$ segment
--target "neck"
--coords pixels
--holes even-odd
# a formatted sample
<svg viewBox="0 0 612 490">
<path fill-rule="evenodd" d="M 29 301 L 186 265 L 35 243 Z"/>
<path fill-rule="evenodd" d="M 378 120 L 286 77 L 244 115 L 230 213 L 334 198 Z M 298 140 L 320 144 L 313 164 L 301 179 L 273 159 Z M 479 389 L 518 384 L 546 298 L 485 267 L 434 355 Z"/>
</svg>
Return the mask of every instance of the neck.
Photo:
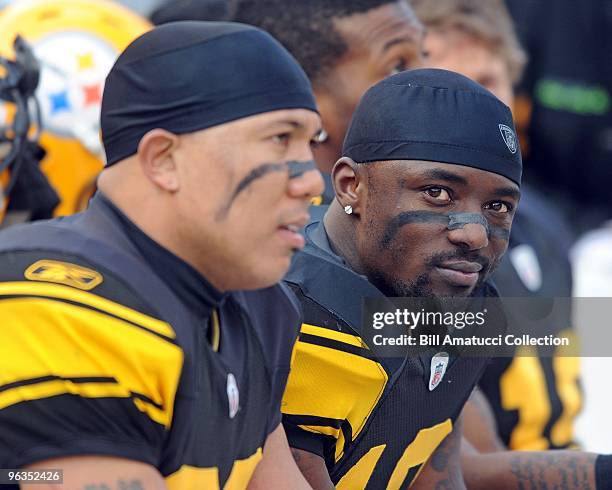
<svg viewBox="0 0 612 490">
<path fill-rule="evenodd" d="M 228 290 L 222 277 L 214 273 L 215 269 L 202 262 L 203 254 L 193 254 L 190 247 L 179 233 L 176 224 L 177 220 L 170 195 L 148 185 L 136 176 L 126 164 L 120 163 L 106 170 L 102 173 L 98 181 L 98 189 L 131 221 L 144 233 L 161 246 L 188 264 L 201 274 L 215 289 L 222 293 Z"/>
<path fill-rule="evenodd" d="M 337 200 L 334 200 L 324 218 L 325 227 L 333 251 L 344 259 L 354 272 L 359 274 L 363 274 L 363 269 L 357 251 L 356 222 L 358 217 L 346 214 Z"/>
</svg>

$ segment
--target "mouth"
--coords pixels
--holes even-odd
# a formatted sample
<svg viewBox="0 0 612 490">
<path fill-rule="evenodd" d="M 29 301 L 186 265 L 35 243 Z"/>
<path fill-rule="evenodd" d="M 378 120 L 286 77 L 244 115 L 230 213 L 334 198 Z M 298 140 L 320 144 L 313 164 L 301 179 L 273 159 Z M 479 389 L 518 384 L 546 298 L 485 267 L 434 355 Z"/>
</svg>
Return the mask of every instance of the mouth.
<svg viewBox="0 0 612 490">
<path fill-rule="evenodd" d="M 283 242 L 284 242 L 293 250 L 299 250 L 303 248 L 305 244 L 305 238 L 299 233 L 301 231 L 308 221 L 308 216 L 304 217 L 302 216 L 285 223 L 278 227 L 278 231 L 277 232 Z"/>
<path fill-rule="evenodd" d="M 482 265 L 476 262 L 464 261 L 449 261 L 438 265 L 435 269 L 445 282 L 455 287 L 464 287 L 462 288 L 474 287 L 477 283 L 480 277 L 480 273 L 483 269 Z"/>
</svg>

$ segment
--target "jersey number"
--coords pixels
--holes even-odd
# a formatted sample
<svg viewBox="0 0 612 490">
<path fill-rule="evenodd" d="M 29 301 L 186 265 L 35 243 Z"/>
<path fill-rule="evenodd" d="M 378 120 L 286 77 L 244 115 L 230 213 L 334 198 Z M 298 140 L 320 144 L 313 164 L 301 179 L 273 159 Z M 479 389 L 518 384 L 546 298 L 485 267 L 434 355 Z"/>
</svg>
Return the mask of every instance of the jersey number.
<svg viewBox="0 0 612 490">
<path fill-rule="evenodd" d="M 442 441 L 452 430 L 452 421 L 448 419 L 443 422 L 434 426 L 420 430 L 416 437 L 406 448 L 398 461 L 386 487 L 389 490 L 400 489 L 411 469 L 424 464 Z M 360 489 L 365 488 L 377 464 L 385 449 L 385 444 L 371 448 L 343 477 L 336 486 L 337 490 Z"/>
<path fill-rule="evenodd" d="M 549 443 L 543 433 L 551 415 L 551 408 L 546 377 L 540 360 L 534 346 L 521 346 L 510 366 L 502 376 L 500 382 L 501 403 L 504 410 L 518 410 L 519 422 L 512 432 L 509 443 L 510 449 L 529 450 L 544 450 L 549 448 Z M 579 358 L 556 356 L 552 359 L 553 365 L 555 389 L 562 403 L 563 411 L 561 415 L 552 427 L 550 433 L 550 439 L 555 446 L 563 447 L 571 443 L 573 436 L 573 421 L 580 407 L 580 391 L 578 386 Z M 568 335 L 565 331 L 560 334 Z"/>
</svg>

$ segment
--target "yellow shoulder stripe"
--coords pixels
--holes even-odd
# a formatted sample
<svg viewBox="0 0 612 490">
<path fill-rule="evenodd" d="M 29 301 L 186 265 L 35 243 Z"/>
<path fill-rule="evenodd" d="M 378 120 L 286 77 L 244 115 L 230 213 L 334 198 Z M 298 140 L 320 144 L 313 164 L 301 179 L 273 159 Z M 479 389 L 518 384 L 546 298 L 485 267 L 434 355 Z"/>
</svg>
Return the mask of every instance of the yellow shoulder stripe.
<svg viewBox="0 0 612 490">
<path fill-rule="evenodd" d="M 25 282 L 12 282 L 0 283 L 0 297 L 5 296 L 41 296 L 74 302 L 103 311 L 109 314 L 139 325 L 171 339 L 177 338 L 173 328 L 167 323 L 139 312 L 120 304 L 101 297 L 91 293 L 75 289 L 64 285 L 23 281 Z"/>
<path fill-rule="evenodd" d="M 374 360 L 335 349 L 299 341 L 296 344 L 296 352 L 283 400 L 282 411 L 285 415 L 312 416 L 338 420 L 347 420 L 351 427 L 353 440 L 358 436 L 381 398 L 388 381 L 388 375 L 382 366 Z M 306 430 L 335 436 L 335 429 L 311 425 L 302 427 Z M 336 461 L 341 457 L 344 443 L 343 433 L 339 431 L 336 446 Z M 315 326 L 318 331 L 335 332 Z M 349 337 L 347 334 L 339 334 Z"/>
<path fill-rule="evenodd" d="M 334 340 L 358 347 L 368 349 L 367 345 L 358 336 L 349 334 L 305 323 L 301 327 L 301 333 L 309 334 Z"/>
<path fill-rule="evenodd" d="M 131 397 L 136 407 L 155 421 L 167 427 L 171 424 L 175 397 L 183 364 L 183 352 L 179 346 L 121 319 L 97 310 L 49 298 L 23 296 L 1 299 L 0 304 L 0 317 L 2 321 L 2 341 L 0 345 L 0 409 L 19 402 L 44 398 L 65 393 L 77 394 L 84 397 Z M 94 380 L 78 383 L 69 380 L 80 378 L 113 378 L 116 382 L 98 383 Z M 23 288 L 4 288 L 2 293 L 7 294 L 6 290 L 22 292 Z"/>
</svg>

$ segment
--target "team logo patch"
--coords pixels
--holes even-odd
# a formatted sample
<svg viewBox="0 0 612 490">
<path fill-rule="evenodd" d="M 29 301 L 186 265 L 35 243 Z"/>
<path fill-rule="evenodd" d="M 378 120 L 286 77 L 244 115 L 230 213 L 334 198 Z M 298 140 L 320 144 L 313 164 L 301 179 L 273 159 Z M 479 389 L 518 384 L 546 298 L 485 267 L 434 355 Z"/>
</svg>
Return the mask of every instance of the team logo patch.
<svg viewBox="0 0 612 490">
<path fill-rule="evenodd" d="M 499 124 L 499 128 L 503 139 L 506 145 L 512 154 L 516 153 L 518 149 L 518 145 L 516 136 L 513 130 L 509 127 L 503 124 Z"/>
<path fill-rule="evenodd" d="M 510 261 L 519 277 L 527 289 L 533 292 L 538 291 L 542 285 L 542 273 L 536 252 L 530 245 L 522 244 L 511 249 L 508 254 Z"/>
<path fill-rule="evenodd" d="M 28 267 L 24 273 L 25 278 L 29 280 L 48 282 L 67 285 L 73 287 L 83 290 L 91 290 L 103 282 L 103 276 L 99 273 L 93 270 L 73 264 L 58 261 L 48 260 L 41 260 Z"/>
<path fill-rule="evenodd" d="M 444 352 L 438 352 L 431 360 L 431 364 L 429 386 L 429 390 L 432 391 L 439 385 L 443 378 L 445 374 L 448 365 L 449 357 L 448 353 Z"/>
<path fill-rule="evenodd" d="M 236 380 L 233 374 L 229 372 L 227 379 L 227 392 L 229 408 L 229 416 L 232 420 L 240 409 L 239 400 L 239 392 Z"/>
</svg>

